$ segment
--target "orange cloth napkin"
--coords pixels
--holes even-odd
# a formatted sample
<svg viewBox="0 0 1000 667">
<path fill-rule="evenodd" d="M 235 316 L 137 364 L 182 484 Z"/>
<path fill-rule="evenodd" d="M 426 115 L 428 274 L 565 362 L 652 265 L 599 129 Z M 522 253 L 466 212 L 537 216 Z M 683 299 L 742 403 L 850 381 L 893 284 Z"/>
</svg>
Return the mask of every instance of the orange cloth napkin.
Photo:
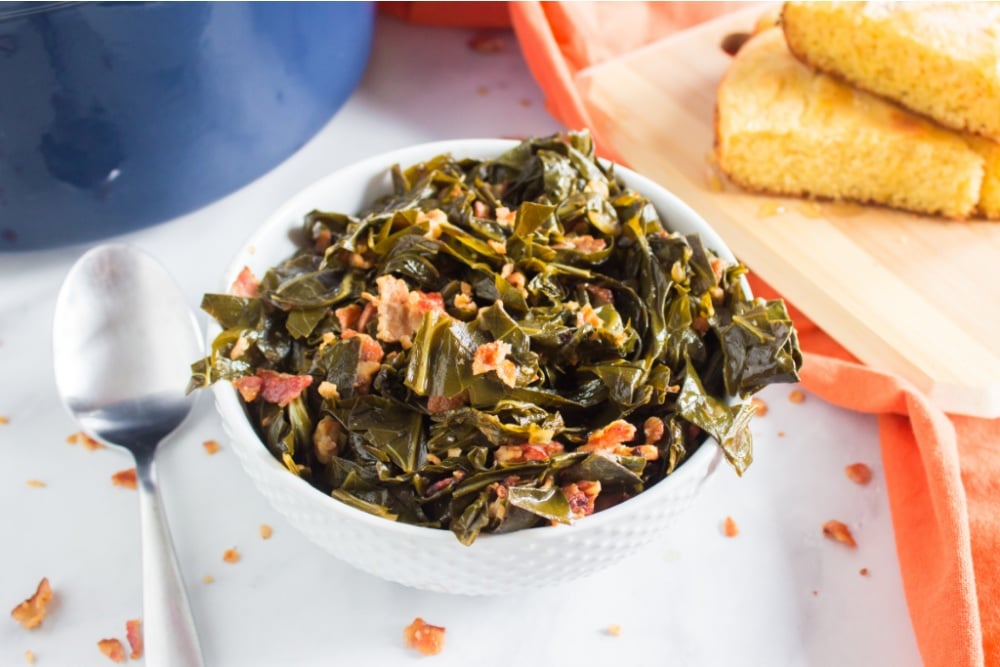
<svg viewBox="0 0 1000 667">
<path fill-rule="evenodd" d="M 863 365 L 799 312 L 791 308 L 806 355 L 801 382 L 819 397 L 844 408 L 878 415 L 883 465 L 904 587 L 919 648 L 927 667 L 1000 667 L 1000 421 L 945 415 L 905 380 Z M 402 3 L 393 3 L 392 14 L 420 22 L 483 28 L 500 26 L 496 13 L 506 8 L 531 71 L 547 95 L 547 105 L 552 114 L 569 128 L 592 128 L 587 101 L 575 85 L 575 73 L 743 5 L 739 3 L 550 2 L 482 3 Z M 777 296 L 769 286 L 752 278 L 754 293 L 769 298 Z M 615 147 L 594 136 L 602 155 L 616 159 Z"/>
</svg>

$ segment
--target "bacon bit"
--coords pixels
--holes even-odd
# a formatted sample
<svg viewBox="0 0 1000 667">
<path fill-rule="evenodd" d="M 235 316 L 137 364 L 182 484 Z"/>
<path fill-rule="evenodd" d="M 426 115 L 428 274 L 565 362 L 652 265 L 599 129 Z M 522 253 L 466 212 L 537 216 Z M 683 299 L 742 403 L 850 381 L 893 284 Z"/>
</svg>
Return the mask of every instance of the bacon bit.
<svg viewBox="0 0 1000 667">
<path fill-rule="evenodd" d="M 27 664 L 35 664 L 35 656 L 31 650 L 26 650 L 24 656 L 25 654 L 25 660 Z"/>
<path fill-rule="evenodd" d="M 750 400 L 751 405 L 755 407 L 755 416 L 760 417 L 767 415 L 768 411 L 768 404 L 764 401 L 758 397 L 754 397 Z"/>
<path fill-rule="evenodd" d="M 855 463 L 845 467 L 845 474 L 851 481 L 861 485 L 866 485 L 871 481 L 872 475 L 871 469 L 865 463 Z"/>
<path fill-rule="evenodd" d="M 468 400 L 468 395 L 465 391 L 455 396 L 450 398 L 443 396 L 430 396 L 428 399 L 427 410 L 432 414 L 439 414 L 466 405 Z"/>
<path fill-rule="evenodd" d="M 502 341 L 495 341 L 479 346 L 475 353 L 472 368 L 473 375 L 480 375 L 494 370 L 498 377 L 505 385 L 512 387 L 516 386 L 517 366 L 510 360 L 506 359 L 507 354 L 512 350 L 510 344 Z"/>
<path fill-rule="evenodd" d="M 587 284 L 585 288 L 587 292 L 591 295 L 591 300 L 599 307 L 605 305 L 614 305 L 614 294 L 610 289 L 591 284 Z"/>
<path fill-rule="evenodd" d="M 729 261 L 719 257 L 713 257 L 710 262 L 711 267 L 716 283 L 719 283 L 722 279 L 726 269 L 732 264 Z"/>
<path fill-rule="evenodd" d="M 210 584 L 214 582 L 214 578 L 210 575 L 206 575 L 202 578 L 202 582 L 207 585 L 208 584 Z"/>
<path fill-rule="evenodd" d="M 259 281 L 248 267 L 245 266 L 230 287 L 230 294 L 239 297 L 247 297 L 254 298 L 259 297 Z"/>
<path fill-rule="evenodd" d="M 569 504 L 571 510 L 576 517 L 588 516 L 594 513 L 595 501 L 601 490 L 601 485 L 600 481 L 592 481 L 585 480 L 574 483 L 563 485 L 561 489 Z"/>
<path fill-rule="evenodd" d="M 847 525 L 837 520 L 830 520 L 823 525 L 822 530 L 824 536 L 845 544 L 852 548 L 857 546 L 855 541 Z"/>
<path fill-rule="evenodd" d="M 273 533 L 272 527 L 267 524 L 261 524 L 259 528 L 259 532 L 260 536 L 263 540 L 269 540 Z"/>
<path fill-rule="evenodd" d="M 207 440 L 202 443 L 207 455 L 213 455 L 220 451 L 221 447 L 219 443 L 215 440 Z"/>
<path fill-rule="evenodd" d="M 250 341 L 247 337 L 240 335 L 230 351 L 229 356 L 230 359 L 235 360 L 243 356 L 250 346 Z"/>
<path fill-rule="evenodd" d="M 495 209 L 495 218 L 498 224 L 504 227 L 511 228 L 515 225 L 517 216 L 517 211 L 512 211 L 506 207 L 502 206 Z"/>
<path fill-rule="evenodd" d="M 114 473 L 111 478 L 114 486 L 133 490 L 137 489 L 137 477 L 136 468 L 125 469 Z"/>
<path fill-rule="evenodd" d="M 529 461 L 546 461 L 550 456 L 564 451 L 564 446 L 556 441 L 540 444 L 527 443 L 516 445 L 501 445 L 494 451 L 494 461 L 502 464 L 509 463 L 521 463 Z"/>
<path fill-rule="evenodd" d="M 580 327 L 587 325 L 597 328 L 602 327 L 604 323 L 594 309 L 590 304 L 584 304 L 577 313 L 577 326 Z"/>
<path fill-rule="evenodd" d="M 612 422 L 606 426 L 591 433 L 586 444 L 580 447 L 577 451 L 591 452 L 596 451 L 612 451 L 624 443 L 630 441 L 635 437 L 636 431 L 635 426 L 624 420 L 619 419 Z"/>
<path fill-rule="evenodd" d="M 352 330 L 347 330 L 341 335 L 342 340 L 349 340 L 356 337 L 360 342 L 359 358 L 361 361 L 380 362 L 384 359 L 384 351 L 381 345 L 373 338 L 369 335 Z"/>
<path fill-rule="evenodd" d="M 478 311 L 478 306 L 470 295 L 460 293 L 455 295 L 453 302 L 454 308 L 462 313 L 473 314 Z"/>
<path fill-rule="evenodd" d="M 699 315 L 692 320 L 691 328 L 701 335 L 703 335 L 707 333 L 710 327 L 709 321 L 703 316 Z"/>
<path fill-rule="evenodd" d="M 483 218 L 489 218 L 489 209 L 487 205 L 483 202 L 477 199 L 473 203 L 473 212 L 476 217 Z"/>
<path fill-rule="evenodd" d="M 141 630 L 141 621 L 137 619 L 126 620 L 126 637 L 130 647 L 131 651 L 129 656 L 131 660 L 137 660 L 142 657 L 143 649 L 143 636 Z"/>
<path fill-rule="evenodd" d="M 862 576 L 869 576 L 870 572 L 869 572 L 868 568 L 861 568 L 858 573 Z"/>
<path fill-rule="evenodd" d="M 611 624 L 606 628 L 606 632 L 608 635 L 616 637 L 621 635 L 622 629 L 621 624 Z"/>
<path fill-rule="evenodd" d="M 788 395 L 789 402 L 796 404 L 803 403 L 805 400 L 805 394 L 801 391 L 796 389 L 791 391 Z"/>
<path fill-rule="evenodd" d="M 582 235 L 567 235 L 562 242 L 552 246 L 557 249 L 572 249 L 585 254 L 590 254 L 604 250 L 607 246 L 606 240 L 600 238 L 596 238 L 589 234 Z"/>
<path fill-rule="evenodd" d="M 782 438 L 785 436 L 785 432 L 781 431 L 780 431 L 778 432 L 777 433 L 777 437 Z"/>
<path fill-rule="evenodd" d="M 45 482 L 35 479 L 29 479 L 26 483 L 29 487 L 39 488 L 43 488 L 47 485 Z"/>
<path fill-rule="evenodd" d="M 634 456 L 641 457 L 649 461 L 654 461 L 660 458 L 659 450 L 655 445 L 649 444 L 645 444 L 633 447 L 619 446 L 613 450 L 615 454 L 626 456 Z"/>
<path fill-rule="evenodd" d="M 429 498 L 437 493 L 454 485 L 461 480 L 462 476 L 450 476 L 437 481 L 429 486 L 424 493 L 424 496 Z"/>
<path fill-rule="evenodd" d="M 489 92 L 489 88 L 481 85 L 476 88 L 476 93 L 481 96 L 486 96 Z"/>
<path fill-rule="evenodd" d="M 416 224 L 428 223 L 428 231 L 423 235 L 427 238 L 434 240 L 440 239 L 442 231 L 441 227 L 448 222 L 447 215 L 440 209 L 436 208 L 427 212 L 419 211 L 416 220 Z M 454 192 L 453 197 L 459 194 Z"/>
<path fill-rule="evenodd" d="M 322 381 L 318 387 L 317 391 L 321 397 L 330 400 L 339 400 L 340 396 L 336 384 L 326 381 Z"/>
<path fill-rule="evenodd" d="M 499 255 L 506 255 L 507 251 L 505 242 L 499 242 L 491 239 L 486 241 L 488 246 L 492 249 Z"/>
<path fill-rule="evenodd" d="M 367 302 L 357 322 L 357 330 L 362 332 L 366 330 L 368 324 L 377 312 L 376 307 L 372 302 Z"/>
<path fill-rule="evenodd" d="M 227 563 L 233 564 L 237 563 L 240 559 L 240 554 L 237 548 L 232 548 L 226 550 L 223 555 L 223 561 Z"/>
<path fill-rule="evenodd" d="M 437 655 L 443 650 L 446 628 L 438 626 L 430 625 L 424 622 L 422 618 L 417 617 L 411 624 L 404 629 L 404 639 L 407 646 L 416 650 L 425 655 Z"/>
<path fill-rule="evenodd" d="M 333 418 L 329 416 L 323 416 L 317 424 L 313 436 L 314 451 L 318 462 L 324 465 L 329 464 L 337 454 L 339 449 L 338 440 L 341 431 L 340 424 Z"/>
<path fill-rule="evenodd" d="M 266 369 L 260 369 L 255 376 L 246 376 L 233 380 L 232 383 L 246 402 L 252 402 L 260 395 L 265 401 L 285 407 L 295 399 L 312 383 L 313 379 L 311 375 L 296 375 L 281 373 Z"/>
<path fill-rule="evenodd" d="M 488 33 L 478 33 L 468 40 L 468 47 L 475 52 L 482 54 L 494 54 L 502 52 L 506 50 L 506 42 L 501 36 Z"/>
<path fill-rule="evenodd" d="M 112 639 L 102 639 L 97 644 L 100 652 L 116 663 L 124 663 L 126 659 L 124 648 L 119 639 L 114 638 Z"/>
<path fill-rule="evenodd" d="M 361 314 L 362 310 L 361 306 L 357 304 L 352 304 L 347 306 L 336 309 L 334 313 L 343 331 L 355 329 Z"/>
<path fill-rule="evenodd" d="M 660 417 L 650 416 L 644 423 L 643 429 L 647 444 L 655 444 L 661 440 L 665 432 L 665 425 Z"/>
<path fill-rule="evenodd" d="M 818 595 L 818 591 L 816 590 L 812 590 L 812 595 L 815 597 L 819 596 Z"/>
<path fill-rule="evenodd" d="M 738 527 L 734 519 L 730 516 L 726 516 L 723 522 L 723 535 L 730 538 L 737 536 L 739 533 Z"/>
<path fill-rule="evenodd" d="M 26 629 L 32 629 L 40 626 L 46 615 L 46 608 L 52 598 L 52 591 L 47 577 L 41 579 L 33 595 L 22 602 L 12 610 L 11 616 Z"/>
<path fill-rule="evenodd" d="M 10 419 L 5 416 L 0 415 L 0 425 L 6 425 L 10 423 Z"/>
<path fill-rule="evenodd" d="M 81 431 L 70 435 L 66 439 L 66 443 L 73 445 L 80 443 L 89 451 L 93 451 L 106 448 L 107 446 Z"/>
<path fill-rule="evenodd" d="M 400 342 L 406 350 L 412 345 L 411 337 L 418 329 L 425 313 L 430 312 L 445 313 L 443 299 L 440 293 L 427 293 L 417 290 L 410 291 L 405 281 L 386 274 L 375 279 L 380 293 L 375 299 L 378 317 L 378 339 L 387 342 Z"/>
<path fill-rule="evenodd" d="M 366 260 L 361 252 L 355 252 L 347 254 L 347 261 L 348 265 L 354 268 L 365 269 L 371 268 L 372 264 L 367 260 Z"/>
<path fill-rule="evenodd" d="M 322 230 L 315 234 L 314 247 L 315 251 L 319 253 L 325 253 L 332 243 L 332 234 L 330 230 L 324 227 Z"/>
</svg>

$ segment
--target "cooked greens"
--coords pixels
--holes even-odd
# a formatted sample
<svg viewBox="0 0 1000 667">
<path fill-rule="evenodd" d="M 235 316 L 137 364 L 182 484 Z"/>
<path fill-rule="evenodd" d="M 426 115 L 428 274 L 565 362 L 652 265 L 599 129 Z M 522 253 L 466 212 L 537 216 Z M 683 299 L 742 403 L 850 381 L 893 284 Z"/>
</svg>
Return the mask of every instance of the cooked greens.
<svg viewBox="0 0 1000 667">
<path fill-rule="evenodd" d="M 358 215 L 314 211 L 305 216 L 299 251 L 258 281 L 245 270 L 228 294 L 208 294 L 201 305 L 223 327 L 208 357 L 193 364 L 190 390 L 226 379 L 240 391 L 249 417 L 271 452 L 292 472 L 343 503 L 389 519 L 450 530 L 467 545 L 481 533 L 500 533 L 575 519 L 626 500 L 671 474 L 711 434 L 739 474 L 751 463 L 750 406 L 727 400 L 752 394 L 770 383 L 796 381 L 801 362 L 795 330 L 782 302 L 747 298 L 742 281 L 744 266 L 720 259 L 696 237 L 669 232 L 648 200 L 616 180 L 611 166 L 597 162 L 589 134 L 572 133 L 525 141 L 493 160 L 471 160 L 442 155 L 408 168 L 392 167 L 393 191 Z"/>
</svg>

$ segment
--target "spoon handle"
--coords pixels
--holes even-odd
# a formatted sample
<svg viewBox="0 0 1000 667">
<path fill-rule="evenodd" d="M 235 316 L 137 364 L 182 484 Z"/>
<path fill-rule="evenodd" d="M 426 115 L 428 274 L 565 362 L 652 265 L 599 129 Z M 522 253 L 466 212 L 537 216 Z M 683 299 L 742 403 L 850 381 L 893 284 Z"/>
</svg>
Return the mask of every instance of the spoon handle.
<svg viewBox="0 0 1000 667">
<path fill-rule="evenodd" d="M 136 460 L 142 534 L 143 595 L 145 662 L 148 667 L 204 667 L 196 630 L 177 562 L 167 524 L 162 510 L 152 457 L 137 455 Z"/>
</svg>

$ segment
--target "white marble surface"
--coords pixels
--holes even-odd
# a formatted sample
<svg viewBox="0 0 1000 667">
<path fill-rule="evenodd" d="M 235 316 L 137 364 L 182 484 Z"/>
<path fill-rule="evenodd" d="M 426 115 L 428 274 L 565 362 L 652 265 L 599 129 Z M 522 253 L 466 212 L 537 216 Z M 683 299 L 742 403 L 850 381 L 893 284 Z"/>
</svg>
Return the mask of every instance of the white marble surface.
<svg viewBox="0 0 1000 667">
<path fill-rule="evenodd" d="M 743 479 L 724 469 L 697 505 L 662 543 L 598 575 L 574 584 L 511 598 L 463 598 L 415 591 L 372 578 L 336 561 L 301 537 L 259 497 L 228 448 L 208 457 L 200 443 L 223 434 L 207 394 L 162 455 L 161 479 L 173 534 L 209 666 L 330 665 L 404 665 L 422 658 L 402 645 L 401 631 L 416 615 L 448 628 L 446 650 L 427 664 L 448 665 L 856 665 L 920 665 L 902 591 L 881 469 L 875 419 L 832 408 L 814 397 L 793 405 L 786 385 L 763 392 L 771 411 L 755 422 L 756 460 Z M 64 442 L 77 429 L 57 399 L 51 365 L 51 321 L 56 292 L 71 263 L 87 248 L 0 255 L 0 414 L 10 420 L 0 427 L 0 609 L 9 609 L 32 592 L 40 577 L 48 576 L 57 597 L 42 628 L 28 633 L 4 614 L 0 621 L 0 666 L 24 664 L 24 650 L 34 651 L 39 666 L 110 665 L 96 648 L 97 639 L 124 636 L 124 621 L 141 615 L 139 528 L 135 492 L 111 487 L 110 474 L 131 464 L 126 454 L 111 450 L 89 452 Z M 558 130 L 508 33 L 508 52 L 487 57 L 467 50 L 469 31 L 419 28 L 380 18 L 373 60 L 361 87 L 320 134 L 292 158 L 256 182 L 211 206 L 166 224 L 116 239 L 136 244 L 156 256 L 175 274 L 192 306 L 219 284 L 221 269 L 267 211 L 320 175 L 365 156 L 417 142 L 457 137 L 543 134 Z M 860 545 L 853 551 L 823 538 L 819 526 L 832 517 L 849 522 Z M 846 479 L 842 467 L 857 460 L 869 463 L 875 472 L 873 483 L 861 488 Z M 726 514 L 738 521 L 740 536 L 726 539 L 719 528 Z M 237 546 L 243 559 L 226 565 L 221 554 Z M 257 536 L 261 522 L 275 528 L 269 542 Z M 603 632 L 609 624 L 621 624 L 620 637 Z M 46 488 L 29 488 L 28 479 L 43 480 Z"/>
</svg>

